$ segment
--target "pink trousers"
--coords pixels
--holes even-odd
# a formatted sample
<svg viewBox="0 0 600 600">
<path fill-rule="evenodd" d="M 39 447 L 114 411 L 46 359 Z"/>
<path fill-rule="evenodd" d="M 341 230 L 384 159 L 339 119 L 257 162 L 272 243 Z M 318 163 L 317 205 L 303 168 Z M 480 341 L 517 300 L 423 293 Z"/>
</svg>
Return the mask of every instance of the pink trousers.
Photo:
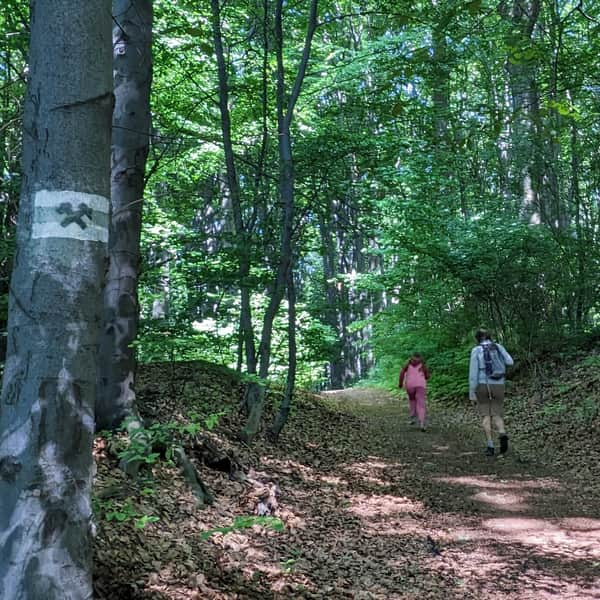
<svg viewBox="0 0 600 600">
<path fill-rule="evenodd" d="M 409 405 L 409 413 L 411 417 L 417 417 L 420 426 L 424 426 L 426 415 L 426 391 L 424 387 L 411 387 L 406 390 L 408 395 Z"/>
</svg>

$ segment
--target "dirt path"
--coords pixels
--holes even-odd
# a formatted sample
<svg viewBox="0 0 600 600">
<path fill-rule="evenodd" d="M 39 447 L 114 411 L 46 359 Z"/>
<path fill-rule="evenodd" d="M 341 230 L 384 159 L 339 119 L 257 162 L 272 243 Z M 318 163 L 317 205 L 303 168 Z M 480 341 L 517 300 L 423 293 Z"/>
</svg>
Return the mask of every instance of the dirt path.
<svg viewBox="0 0 600 600">
<path fill-rule="evenodd" d="M 332 554 L 346 553 L 349 561 L 357 561 L 350 580 L 342 578 L 329 598 L 425 598 L 534 599 L 554 598 L 579 600 L 600 598 L 600 521 L 597 498 L 590 497 L 587 490 L 574 487 L 574 482 L 562 480 L 560 473 L 545 472 L 532 457 L 522 457 L 514 447 L 504 459 L 483 457 L 481 439 L 473 421 L 449 425 L 452 415 L 432 412 L 430 429 L 424 433 L 409 425 L 404 404 L 377 390 L 350 390 L 326 395 L 337 407 L 360 416 L 365 427 L 353 444 L 357 460 L 336 465 L 339 479 L 331 479 L 332 492 L 319 495 L 317 505 L 329 511 L 329 519 L 344 518 L 338 507 L 357 520 L 355 536 L 343 535 L 318 549 L 335 569 L 343 566 Z M 315 468 L 323 467 L 317 452 Z"/>
<path fill-rule="evenodd" d="M 198 511 L 189 487 L 175 468 L 161 462 L 138 500 L 132 500 L 138 513 L 156 515 L 159 519 L 139 529 L 130 521 L 100 519 L 96 550 L 96 597 L 103 600 L 459 600 L 600 600 L 600 528 L 599 501 L 582 477 L 567 478 L 558 464 L 554 472 L 512 446 L 506 459 L 484 458 L 481 435 L 474 417 L 457 411 L 431 412 L 431 427 L 424 433 L 408 425 L 405 403 L 379 390 L 367 389 L 324 394 L 324 400 L 308 398 L 293 412 L 278 445 L 261 438 L 251 447 L 240 445 L 235 435 L 242 423 L 236 410 L 220 423 L 220 443 L 230 443 L 233 454 L 246 467 L 247 477 L 239 481 L 220 471 L 202 468 L 202 477 L 215 496 L 215 505 Z M 264 491 L 276 496 L 277 506 L 272 516 L 281 527 L 234 525 L 239 517 L 252 520 Z M 130 485 L 111 460 L 99 456 L 98 488 Z"/>
</svg>

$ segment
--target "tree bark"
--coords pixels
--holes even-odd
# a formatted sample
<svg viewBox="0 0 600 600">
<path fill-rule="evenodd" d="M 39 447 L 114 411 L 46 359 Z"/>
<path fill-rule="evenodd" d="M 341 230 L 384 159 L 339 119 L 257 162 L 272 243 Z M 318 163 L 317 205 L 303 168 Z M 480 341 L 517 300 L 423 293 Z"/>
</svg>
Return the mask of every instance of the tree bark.
<svg viewBox="0 0 600 600">
<path fill-rule="evenodd" d="M 150 94 L 152 74 L 152 0 L 115 0 L 113 4 L 114 15 L 113 36 L 113 72 L 115 99 L 115 108 L 113 117 L 111 182 L 112 214 L 109 242 L 109 266 L 104 294 L 104 318 L 100 352 L 102 356 L 96 412 L 97 429 L 116 428 L 125 417 L 134 414 L 135 394 L 133 388 L 136 360 L 132 343 L 137 335 L 139 310 L 137 289 L 140 263 L 140 243 L 145 170 L 149 147 L 150 118 Z"/>
<path fill-rule="evenodd" d="M 111 70 L 111 8 L 109 0 L 68 1 L 32 2 L 29 80 L 24 117 L 23 184 L 18 218 L 17 249 L 10 288 L 8 353 L 0 402 L 0 597 L 12 600 L 76 600 L 92 598 L 91 533 L 92 445 L 102 291 L 108 237 L 110 180 L 110 131 L 113 102 Z"/>
<path fill-rule="evenodd" d="M 213 35 L 213 40 L 217 62 L 219 94 L 219 103 L 227 179 L 227 185 L 229 189 L 236 237 L 238 245 L 238 271 L 240 286 L 240 343 L 243 347 L 248 373 L 256 374 L 257 361 L 252 320 L 251 291 L 248 281 L 251 266 L 249 246 L 251 237 L 243 220 L 240 185 L 237 173 L 231 130 L 231 118 L 229 108 L 229 86 L 221 30 L 221 23 L 220 0 L 211 0 L 211 12 Z"/>
<path fill-rule="evenodd" d="M 283 41 L 282 20 L 283 0 L 277 0 L 275 14 L 275 44 L 277 59 L 277 102 L 279 169 L 279 196 L 282 207 L 280 249 L 278 267 L 266 312 L 264 318 L 258 354 L 259 358 L 259 376 L 264 382 L 267 378 L 270 364 L 273 323 L 284 295 L 292 263 L 293 245 L 293 232 L 295 208 L 294 197 L 294 167 L 290 127 L 309 61 L 312 41 L 317 24 L 317 0 L 312 0 L 310 5 L 307 29 L 302 56 L 289 97 L 286 98 L 286 86 L 283 59 Z M 260 422 L 263 410 L 265 388 L 263 383 L 250 382 L 246 399 L 250 412 L 244 428 L 240 433 L 241 439 L 250 443 L 260 429 Z"/>
<path fill-rule="evenodd" d="M 509 161 L 509 177 L 511 184 L 511 194 L 517 207 L 521 210 L 523 217 L 533 223 L 540 223 L 545 210 L 539 188 L 539 153 L 534 144 L 536 132 L 535 124 L 539 122 L 539 97 L 534 66 L 531 61 L 513 60 L 510 55 L 506 61 L 505 66 L 508 77 L 512 107 L 510 156 Z M 539 16 L 540 8 L 540 0 L 514 0 L 510 2 L 501 2 L 498 9 L 501 15 L 518 35 L 520 44 L 524 46 L 530 43 Z M 515 44 L 509 39 L 508 44 Z"/>
<path fill-rule="evenodd" d="M 337 273 L 338 257 L 337 249 L 333 235 L 332 219 L 335 208 L 335 200 L 328 199 L 319 223 L 319 229 L 321 237 L 323 274 L 327 305 L 324 309 L 323 314 L 324 320 L 336 334 L 337 341 L 332 348 L 329 360 L 329 388 L 334 390 L 343 388 L 343 380 L 344 368 L 342 352 L 343 347 L 341 336 L 340 302 L 337 288 L 338 284 L 336 280 Z"/>
<path fill-rule="evenodd" d="M 288 368 L 284 396 L 278 413 L 271 428 L 270 433 L 272 439 L 276 441 L 287 421 L 291 408 L 295 386 L 297 363 L 296 316 L 296 294 L 293 273 L 291 268 L 288 275 L 287 293 L 288 297 Z"/>
</svg>

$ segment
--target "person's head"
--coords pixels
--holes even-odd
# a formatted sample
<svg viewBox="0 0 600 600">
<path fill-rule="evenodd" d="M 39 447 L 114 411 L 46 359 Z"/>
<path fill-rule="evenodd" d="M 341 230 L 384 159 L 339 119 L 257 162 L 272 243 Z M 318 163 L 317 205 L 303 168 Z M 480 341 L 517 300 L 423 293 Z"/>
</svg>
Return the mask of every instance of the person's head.
<svg viewBox="0 0 600 600">
<path fill-rule="evenodd" d="M 410 362 L 414 365 L 418 364 L 423 362 L 422 356 L 420 353 L 416 352 L 412 354 L 410 358 Z"/>
<path fill-rule="evenodd" d="M 477 342 L 477 343 L 481 343 L 486 340 L 491 340 L 491 335 L 487 330 L 483 329 L 478 329 L 476 333 L 475 334 L 475 338 Z"/>
</svg>

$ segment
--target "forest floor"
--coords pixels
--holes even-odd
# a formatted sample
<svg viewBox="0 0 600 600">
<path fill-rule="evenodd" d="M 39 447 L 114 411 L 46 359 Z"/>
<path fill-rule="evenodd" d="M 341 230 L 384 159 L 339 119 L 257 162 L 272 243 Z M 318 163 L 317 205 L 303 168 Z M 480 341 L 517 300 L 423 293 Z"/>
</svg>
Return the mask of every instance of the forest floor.
<svg viewBox="0 0 600 600">
<path fill-rule="evenodd" d="M 95 583 L 96 597 L 102 599 L 312 599 L 504 599 L 600 599 L 600 510 L 597 449 L 586 453 L 590 440 L 573 440 L 576 456 L 562 440 L 554 452 L 552 439 L 535 439 L 538 434 L 522 431 L 511 437 L 511 447 L 506 457 L 486 458 L 477 421 L 469 409 L 431 406 L 427 432 L 409 425 L 405 401 L 381 389 L 356 389 L 304 397 L 276 445 L 261 438 L 249 448 L 234 439 L 241 417 L 232 409 L 209 435 L 242 468 L 235 476 L 206 468 L 197 459 L 198 471 L 215 496 L 215 503 L 201 510 L 176 468 L 163 460 L 152 464 L 144 481 L 131 483 L 120 474 L 108 440 L 99 437 L 96 452 L 98 466 L 97 491 L 117 486 L 119 497 L 100 501 Z M 210 405 L 224 380 L 218 373 L 198 383 L 198 369 L 190 365 L 178 373 L 178 401 L 196 406 L 198 389 Z M 150 414 L 163 421 L 185 410 L 163 393 L 156 367 L 140 388 Z M 227 392 L 236 407 L 240 393 L 232 382 Z M 271 519 L 255 519 L 257 508 L 270 508 Z M 154 517 L 141 527 L 143 515 Z M 110 518 L 110 509 L 122 516 Z"/>
</svg>

